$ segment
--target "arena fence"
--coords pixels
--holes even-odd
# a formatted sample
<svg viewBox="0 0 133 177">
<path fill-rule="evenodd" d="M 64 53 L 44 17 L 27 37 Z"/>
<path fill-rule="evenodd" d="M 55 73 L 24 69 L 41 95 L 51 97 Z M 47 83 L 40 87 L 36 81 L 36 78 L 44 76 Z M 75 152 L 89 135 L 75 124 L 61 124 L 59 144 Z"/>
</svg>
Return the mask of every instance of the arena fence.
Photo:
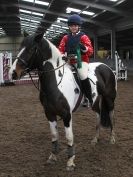
<svg viewBox="0 0 133 177">
<path fill-rule="evenodd" d="M 22 79 L 18 80 L 10 80 L 9 77 L 9 70 L 12 65 L 12 53 L 8 52 L 4 51 L 6 52 L 0 53 L 0 86 L 5 86 L 16 85 L 29 84 L 33 83 L 33 82 L 37 84 L 38 82 L 38 76 L 37 72 L 32 72 L 30 73 L 32 78 L 32 81 L 31 78 L 30 79 L 29 74 L 25 75 Z"/>
<path fill-rule="evenodd" d="M 22 79 L 18 80 L 9 80 L 9 68 L 11 67 L 12 63 L 12 53 L 8 52 L 2 52 L 4 53 L 0 53 L 0 86 L 15 85 L 30 84 L 34 82 L 34 83 L 38 83 L 38 76 L 37 72 L 31 72 L 32 81 L 31 78 L 29 76 L 29 74 L 25 75 Z M 117 80 L 127 80 L 127 68 L 124 64 L 120 57 L 119 56 L 117 50 L 115 53 L 115 60 L 110 59 L 106 59 L 101 62 L 103 62 L 105 63 L 113 69 L 115 75 Z M 93 60 L 92 62 L 94 62 Z"/>
</svg>

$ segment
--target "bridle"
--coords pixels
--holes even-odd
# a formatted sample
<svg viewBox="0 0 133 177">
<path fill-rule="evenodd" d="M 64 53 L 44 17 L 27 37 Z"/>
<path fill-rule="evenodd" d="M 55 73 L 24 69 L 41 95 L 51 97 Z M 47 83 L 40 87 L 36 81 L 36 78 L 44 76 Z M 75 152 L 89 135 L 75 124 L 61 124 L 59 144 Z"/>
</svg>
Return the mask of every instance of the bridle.
<svg viewBox="0 0 133 177">
<path fill-rule="evenodd" d="M 24 69 L 24 72 L 29 73 L 32 69 L 29 67 L 27 66 L 29 65 L 28 62 L 27 62 L 21 58 L 19 57 L 15 58 L 19 60 L 17 61 L 19 61 L 23 64 L 26 69 Z M 47 71 L 41 70 L 38 71 L 38 73 L 45 73 L 55 71 L 59 69 L 64 66 L 67 62 L 66 60 L 66 62 L 59 66 L 53 69 Z M 41 51 L 38 46 L 35 46 L 31 49 L 35 48 L 35 53 L 32 54 L 30 58 L 32 58 L 32 56 L 37 54 L 38 52 L 38 50 L 41 54 L 43 58 L 43 55 Z M 31 67 L 34 61 L 30 64 Z"/>
<path fill-rule="evenodd" d="M 34 62 L 34 60 L 31 62 L 29 61 L 29 63 L 20 57 L 20 56 L 17 56 L 17 58 L 16 58 L 20 64 L 20 66 L 22 64 L 23 66 L 22 67 L 26 68 L 24 69 L 24 73 L 29 73 L 32 69 L 31 68 Z M 38 48 L 37 45 L 35 45 L 31 48 L 31 51 L 33 51 L 31 55 L 29 58 L 33 58 L 33 54 L 35 56 L 37 53 L 38 50 L 37 49 Z M 30 59 L 29 59 L 30 60 Z M 30 63 L 30 64 L 29 64 Z"/>
<path fill-rule="evenodd" d="M 26 75 L 24 74 L 28 73 L 33 84 L 40 92 L 39 85 L 38 83 L 38 86 L 36 85 L 31 74 L 31 71 L 35 71 L 31 69 L 32 66 L 34 62 L 34 59 L 31 64 L 29 61 L 30 64 L 27 63 L 29 62 L 27 62 L 20 57 L 15 58 L 18 59 L 18 63 L 19 61 L 22 65 L 23 63 L 24 68 L 25 68 L 23 72 L 22 71 L 22 75 Z M 64 74 L 64 66 L 66 65 L 67 61 L 66 62 L 59 66 L 53 69 L 45 71 L 43 70 L 34 70 L 37 71 L 39 76 L 44 73 L 54 72 L 55 71 L 63 67 L 63 76 Z M 32 58 L 33 54 L 34 56 L 39 52 L 40 52 L 43 58 L 43 55 L 41 51 L 38 46 L 34 46 L 31 50 L 35 49 L 33 50 L 35 50 L 32 54 L 30 58 Z M 63 77 L 62 75 L 61 79 L 57 85 L 57 86 L 60 85 L 61 82 L 63 78 Z"/>
</svg>

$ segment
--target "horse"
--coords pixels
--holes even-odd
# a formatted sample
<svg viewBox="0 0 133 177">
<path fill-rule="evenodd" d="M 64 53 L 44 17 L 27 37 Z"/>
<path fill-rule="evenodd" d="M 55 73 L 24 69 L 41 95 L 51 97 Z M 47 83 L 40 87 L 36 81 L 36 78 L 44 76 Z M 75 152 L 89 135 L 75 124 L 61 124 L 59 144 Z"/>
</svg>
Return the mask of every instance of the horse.
<svg viewBox="0 0 133 177">
<path fill-rule="evenodd" d="M 20 79 L 24 74 L 34 70 L 34 69 L 38 70 L 39 79 L 40 83 L 40 89 L 39 93 L 40 97 L 40 101 L 44 109 L 45 114 L 49 122 L 52 139 L 52 150 L 47 162 L 50 163 L 55 163 L 57 160 L 57 155 L 59 152 L 59 144 L 58 140 L 59 136 L 57 125 L 57 115 L 62 119 L 64 124 L 65 132 L 67 143 L 67 152 L 68 158 L 67 162 L 66 167 L 68 171 L 74 170 L 75 166 L 75 153 L 74 138 L 72 126 L 72 113 L 77 110 L 76 108 L 80 105 L 82 96 L 82 89 L 76 80 L 73 73 L 69 63 L 63 60 L 62 56 L 57 47 L 48 40 L 43 37 L 43 33 L 39 33 L 41 34 L 36 34 L 25 36 L 20 46 L 20 50 L 11 68 L 10 69 L 9 74 L 11 79 Z M 88 78 L 90 82 L 91 86 L 93 104 L 92 105 L 92 110 L 96 113 L 97 117 L 96 130 L 96 134 L 93 140 L 92 139 L 92 144 L 96 144 L 99 139 L 99 134 L 101 126 L 109 128 L 111 129 L 110 141 L 113 145 L 115 143 L 114 122 L 114 109 L 116 94 L 116 81 L 115 76 L 112 70 L 106 65 L 102 63 L 98 62 L 88 64 Z"/>
</svg>

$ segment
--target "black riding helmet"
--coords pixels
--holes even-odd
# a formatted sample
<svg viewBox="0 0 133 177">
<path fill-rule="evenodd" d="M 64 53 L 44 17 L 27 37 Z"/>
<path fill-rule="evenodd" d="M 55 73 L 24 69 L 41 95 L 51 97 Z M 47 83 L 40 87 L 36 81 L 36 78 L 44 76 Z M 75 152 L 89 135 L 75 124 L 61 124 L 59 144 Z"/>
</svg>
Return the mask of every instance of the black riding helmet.
<svg viewBox="0 0 133 177">
<path fill-rule="evenodd" d="M 71 15 L 68 19 L 68 23 L 67 21 L 68 26 L 73 25 L 77 25 L 81 26 L 82 24 L 82 19 L 79 15 L 75 14 Z"/>
</svg>

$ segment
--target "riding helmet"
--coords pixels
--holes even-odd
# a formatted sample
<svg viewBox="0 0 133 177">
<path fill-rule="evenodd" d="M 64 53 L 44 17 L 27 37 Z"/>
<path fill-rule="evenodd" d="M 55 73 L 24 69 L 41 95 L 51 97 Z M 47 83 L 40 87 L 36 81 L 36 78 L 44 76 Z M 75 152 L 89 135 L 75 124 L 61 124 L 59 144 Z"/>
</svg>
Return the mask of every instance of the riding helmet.
<svg viewBox="0 0 133 177">
<path fill-rule="evenodd" d="M 82 19 L 79 15 L 75 14 L 71 15 L 68 19 L 68 23 L 67 21 L 68 26 L 73 25 L 77 25 L 81 26 L 82 24 Z"/>
</svg>

